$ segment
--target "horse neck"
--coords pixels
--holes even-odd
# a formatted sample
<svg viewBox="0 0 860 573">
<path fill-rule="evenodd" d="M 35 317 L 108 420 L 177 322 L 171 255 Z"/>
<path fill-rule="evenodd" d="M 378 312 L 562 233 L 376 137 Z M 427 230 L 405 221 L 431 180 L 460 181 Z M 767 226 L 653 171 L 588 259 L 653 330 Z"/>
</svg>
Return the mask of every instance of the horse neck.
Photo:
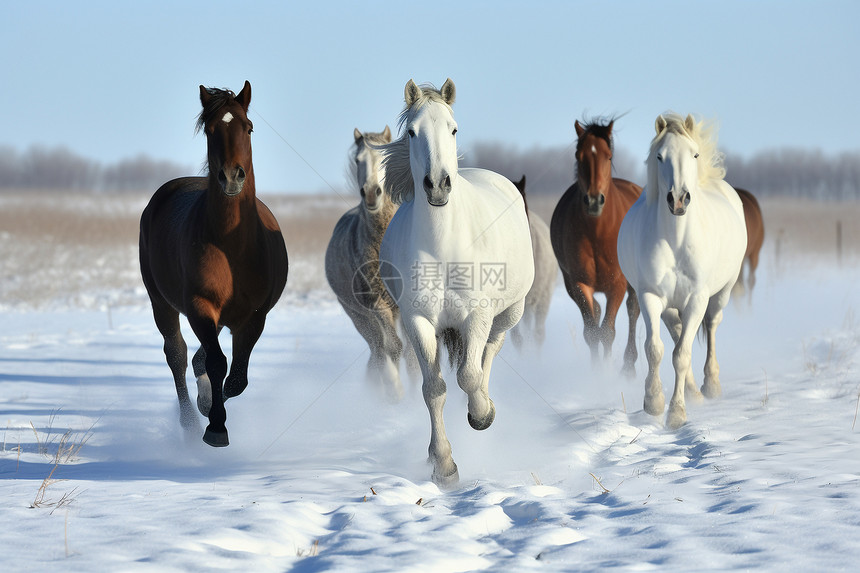
<svg viewBox="0 0 860 573">
<path fill-rule="evenodd" d="M 447 237 L 451 237 L 456 232 L 463 232 L 457 228 L 459 219 L 458 208 L 462 202 L 461 191 L 455 188 L 450 192 L 448 203 L 442 207 L 434 207 L 428 203 L 421 180 L 415 180 L 412 216 L 413 221 L 410 227 L 410 231 L 413 237 L 420 240 L 421 244 L 437 244 L 445 241 Z"/>
<path fill-rule="evenodd" d="M 396 205 L 386 198 L 382 207 L 377 211 L 372 213 L 368 211 L 363 201 L 359 208 L 360 231 L 366 242 L 373 246 L 377 253 L 388 225 L 397 209 Z"/>
<path fill-rule="evenodd" d="M 208 189 L 206 199 L 206 207 L 208 224 L 209 228 L 216 240 L 222 241 L 232 241 L 242 244 L 257 233 L 257 225 L 247 224 L 259 217 L 257 210 L 254 173 L 252 165 L 248 170 L 241 193 L 235 197 L 229 197 L 224 194 L 217 179 L 217 175 L 211 174 L 208 179 Z"/>
</svg>

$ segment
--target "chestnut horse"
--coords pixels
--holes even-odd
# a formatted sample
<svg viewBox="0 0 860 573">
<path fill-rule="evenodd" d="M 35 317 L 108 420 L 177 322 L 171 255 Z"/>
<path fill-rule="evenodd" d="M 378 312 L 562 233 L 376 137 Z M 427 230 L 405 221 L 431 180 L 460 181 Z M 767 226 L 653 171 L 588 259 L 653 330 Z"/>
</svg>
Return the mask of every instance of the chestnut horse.
<svg viewBox="0 0 860 573">
<path fill-rule="evenodd" d="M 285 244 L 275 217 L 256 196 L 250 136 L 253 127 L 247 115 L 252 90 L 247 80 L 239 93 L 199 86 L 202 109 L 196 127 L 205 131 L 208 150 L 208 176 L 176 178 L 159 187 L 142 213 L 140 228 L 140 261 L 142 278 L 150 298 L 156 325 L 164 339 L 164 353 L 173 375 L 180 406 L 180 423 L 187 431 L 199 427 L 186 387 L 187 347 L 180 331 L 179 313 L 184 314 L 201 345 L 192 361 L 198 385 L 198 409 L 210 420 L 202 439 L 211 446 L 228 446 L 224 400 L 241 394 L 247 385 L 249 355 L 263 331 L 267 312 L 276 304 L 287 282 L 288 262 Z M 233 332 L 233 360 L 227 376 L 227 361 L 217 338 L 223 325 Z"/>
<path fill-rule="evenodd" d="M 615 320 L 626 291 L 629 322 L 629 335 L 624 357 L 623 373 L 634 376 L 637 353 L 635 341 L 635 330 L 639 312 L 638 300 L 620 268 L 617 255 L 617 241 L 618 231 L 625 214 L 641 193 L 641 187 L 627 180 L 612 177 L 612 156 L 613 150 L 612 131 L 614 119 L 605 124 L 595 121 L 583 125 L 576 121 L 575 127 L 578 138 L 576 150 L 576 181 L 567 189 L 554 210 L 550 227 L 552 246 L 562 273 L 567 292 L 581 310 L 584 323 L 584 338 L 590 349 L 593 364 L 597 362 L 599 355 L 598 344 L 603 343 L 604 358 L 609 358 L 615 337 Z M 601 307 L 594 297 L 595 292 L 605 292 L 607 309 L 600 325 Z"/>
<path fill-rule="evenodd" d="M 759 255 L 764 239 L 764 226 L 762 212 L 759 204 L 754 195 L 745 189 L 735 188 L 742 201 L 748 240 L 744 260 L 747 268 L 746 279 L 744 277 L 744 266 L 743 264 L 732 292 L 734 296 L 739 297 L 746 292 L 751 296 L 756 281 L 755 274 L 759 261 Z"/>
</svg>

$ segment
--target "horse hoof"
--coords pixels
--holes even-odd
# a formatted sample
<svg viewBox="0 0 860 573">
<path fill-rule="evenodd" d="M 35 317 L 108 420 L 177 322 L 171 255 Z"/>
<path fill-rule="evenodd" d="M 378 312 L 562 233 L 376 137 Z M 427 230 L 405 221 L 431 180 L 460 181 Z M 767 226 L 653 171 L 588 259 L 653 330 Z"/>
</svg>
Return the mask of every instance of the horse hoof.
<svg viewBox="0 0 860 573">
<path fill-rule="evenodd" d="M 667 416 L 666 425 L 669 429 L 673 430 L 677 430 L 685 424 L 687 420 L 685 411 L 677 412 L 670 411 Z"/>
<path fill-rule="evenodd" d="M 447 475 L 441 475 L 434 469 L 431 479 L 441 490 L 450 490 L 457 486 L 459 482 L 459 475 L 457 466 L 453 463 L 453 471 Z"/>
<path fill-rule="evenodd" d="M 628 379 L 634 379 L 636 375 L 635 365 L 631 364 L 625 364 L 621 372 L 624 377 Z"/>
<path fill-rule="evenodd" d="M 229 445 L 228 434 L 226 430 L 218 432 L 214 431 L 207 427 L 202 440 L 207 444 L 213 447 L 225 447 Z"/>
<path fill-rule="evenodd" d="M 470 413 L 467 413 L 467 419 L 471 427 L 476 430 L 485 430 L 491 425 L 494 420 L 496 411 L 492 400 L 490 400 L 490 410 L 487 416 L 480 420 L 476 420 L 472 417 Z"/>
<path fill-rule="evenodd" d="M 239 381 L 228 377 L 224 385 L 224 395 L 225 399 L 232 398 L 240 395 L 245 390 L 248 385 L 247 380 Z"/>
<path fill-rule="evenodd" d="M 658 416 L 662 414 L 665 408 L 665 400 L 662 394 L 657 397 L 652 398 L 646 395 L 644 402 L 644 411 L 653 416 Z"/>
<path fill-rule="evenodd" d="M 701 386 L 701 391 L 704 396 L 709 399 L 715 399 L 720 397 L 722 393 L 720 383 L 710 383 L 706 382 Z"/>
</svg>

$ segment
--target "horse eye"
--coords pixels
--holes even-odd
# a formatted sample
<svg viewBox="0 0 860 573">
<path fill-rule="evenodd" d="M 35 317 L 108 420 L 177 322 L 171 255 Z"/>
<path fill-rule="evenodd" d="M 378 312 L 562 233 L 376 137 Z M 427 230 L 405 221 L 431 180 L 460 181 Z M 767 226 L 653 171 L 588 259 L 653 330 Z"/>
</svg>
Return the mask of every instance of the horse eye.
<svg viewBox="0 0 860 573">
<path fill-rule="evenodd" d="M 454 128 L 452 132 L 452 135 L 456 135 L 458 131 L 457 128 Z"/>
<path fill-rule="evenodd" d="M 409 136 L 411 137 L 415 137 L 415 133 L 413 129 L 409 129 L 408 132 Z"/>
<path fill-rule="evenodd" d="M 699 153 L 696 153 L 694 156 L 695 159 L 698 159 L 699 157 Z"/>
<path fill-rule="evenodd" d="M 658 161 L 662 162 L 663 160 L 663 159 L 662 155 L 658 154 L 657 153 L 657 157 Z"/>
</svg>

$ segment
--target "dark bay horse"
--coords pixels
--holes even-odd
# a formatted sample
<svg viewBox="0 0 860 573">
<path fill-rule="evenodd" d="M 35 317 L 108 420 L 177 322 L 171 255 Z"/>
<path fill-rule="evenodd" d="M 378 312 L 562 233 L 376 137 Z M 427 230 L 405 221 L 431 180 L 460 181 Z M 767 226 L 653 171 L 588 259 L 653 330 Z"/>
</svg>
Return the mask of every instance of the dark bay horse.
<svg viewBox="0 0 860 573">
<path fill-rule="evenodd" d="M 267 312 L 276 304 L 286 284 L 288 269 L 287 251 L 278 223 L 268 208 L 256 197 L 250 135 L 253 127 L 247 115 L 252 89 L 247 80 L 239 93 L 199 86 L 202 109 L 196 126 L 207 136 L 209 174 L 204 177 L 186 177 L 168 181 L 157 190 L 142 214 L 140 226 L 140 261 L 142 278 L 150 298 L 156 325 L 164 339 L 164 353 L 173 375 L 180 406 L 180 422 L 187 431 L 199 426 L 186 388 L 187 347 L 180 332 L 179 313 L 184 314 L 201 344 L 192 361 L 198 384 L 198 409 L 210 419 L 202 440 L 212 446 L 228 446 L 224 400 L 241 394 L 247 385 L 248 357 L 264 329 Z M 228 376 L 227 360 L 219 344 L 218 333 L 226 325 L 233 335 L 233 359 Z"/>
<path fill-rule="evenodd" d="M 624 276 L 618 263 L 617 248 L 618 231 L 625 214 L 641 193 L 641 187 L 629 181 L 612 177 L 612 156 L 613 150 L 612 131 L 614 120 L 604 124 L 596 120 L 583 125 L 576 121 L 575 127 L 578 138 L 576 150 L 576 181 L 567 189 L 554 210 L 550 227 L 552 246 L 563 276 L 567 291 L 582 313 L 584 324 L 584 338 L 591 351 L 592 363 L 596 363 L 599 355 L 598 344 L 603 343 L 605 359 L 609 357 L 615 336 L 615 320 L 626 291 L 629 320 L 629 335 L 624 357 L 624 372 L 629 376 L 634 376 L 637 353 L 635 342 L 635 330 L 639 309 L 637 297 Z M 606 293 L 607 307 L 601 326 L 601 307 L 594 297 L 595 292 Z"/>
<path fill-rule="evenodd" d="M 764 239 L 764 226 L 762 213 L 759 203 L 752 193 L 744 189 L 734 188 L 742 201 L 748 239 L 744 260 L 747 271 L 745 280 L 743 264 L 732 294 L 736 296 L 743 295 L 746 291 L 750 296 L 756 283 L 755 274 L 759 261 L 760 252 Z"/>
</svg>

